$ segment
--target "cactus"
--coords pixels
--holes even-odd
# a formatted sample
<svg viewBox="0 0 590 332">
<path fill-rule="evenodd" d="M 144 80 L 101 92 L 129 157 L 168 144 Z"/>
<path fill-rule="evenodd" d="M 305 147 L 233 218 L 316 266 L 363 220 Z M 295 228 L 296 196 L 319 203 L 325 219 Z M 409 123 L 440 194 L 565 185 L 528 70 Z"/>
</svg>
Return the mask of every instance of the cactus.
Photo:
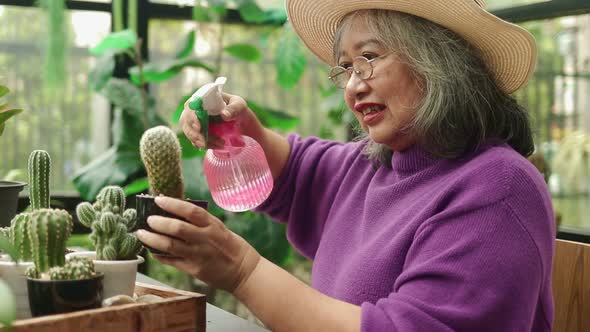
<svg viewBox="0 0 590 332">
<path fill-rule="evenodd" d="M 51 268 L 45 273 L 39 273 L 35 266 L 31 266 L 26 270 L 25 274 L 32 278 L 38 278 L 54 280 L 76 280 L 89 279 L 95 275 L 95 270 L 93 261 L 84 257 L 72 257 L 62 266 L 56 266 Z"/>
<path fill-rule="evenodd" d="M 0 237 L 3 237 L 9 240 L 10 240 L 11 236 L 10 235 L 10 227 L 0 227 Z"/>
<path fill-rule="evenodd" d="M 165 126 L 158 126 L 145 131 L 140 141 L 140 155 L 147 171 L 151 194 L 154 196 L 163 195 L 176 198 L 184 198 L 184 187 L 182 175 L 181 160 L 181 149 L 180 144 L 176 135 L 171 129 Z"/>
<path fill-rule="evenodd" d="M 97 200 L 93 205 L 87 202 L 81 203 L 77 206 L 76 211 L 80 223 L 91 229 L 90 239 L 96 249 L 96 256 L 98 260 L 120 260 L 135 259 L 137 254 L 141 251 L 142 247 L 141 243 L 134 235 L 129 233 L 134 230 L 137 222 L 137 213 L 135 209 L 125 209 L 125 197 L 123 189 L 117 186 L 109 186 L 102 189 L 97 196 Z"/>
<path fill-rule="evenodd" d="M 39 209 L 28 214 L 31 219 L 27 222 L 28 234 L 34 263 L 38 272 L 43 273 L 55 266 L 63 266 L 65 262 L 66 243 L 72 231 L 73 225 L 72 218 L 65 210 L 49 209 Z"/>
<path fill-rule="evenodd" d="M 30 185 L 30 196 L 31 206 L 33 210 L 36 210 L 50 207 L 49 179 L 51 167 L 51 160 L 49 154 L 43 150 L 35 150 L 30 154 L 28 162 L 28 173 Z"/>
</svg>

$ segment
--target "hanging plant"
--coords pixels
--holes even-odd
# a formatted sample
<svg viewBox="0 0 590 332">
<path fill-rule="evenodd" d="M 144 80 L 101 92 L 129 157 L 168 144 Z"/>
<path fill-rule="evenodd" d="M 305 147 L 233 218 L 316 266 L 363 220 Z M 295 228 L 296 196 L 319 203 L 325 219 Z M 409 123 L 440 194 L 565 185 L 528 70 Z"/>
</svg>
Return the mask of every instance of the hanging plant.
<svg viewBox="0 0 590 332">
<path fill-rule="evenodd" d="M 44 64 L 43 78 L 45 87 L 48 91 L 48 95 L 59 100 L 64 91 L 67 75 L 66 64 L 67 60 L 66 56 L 69 50 L 67 25 L 65 0 L 39 0 L 41 8 L 45 11 L 47 20 L 47 35 L 45 39 Z"/>
</svg>

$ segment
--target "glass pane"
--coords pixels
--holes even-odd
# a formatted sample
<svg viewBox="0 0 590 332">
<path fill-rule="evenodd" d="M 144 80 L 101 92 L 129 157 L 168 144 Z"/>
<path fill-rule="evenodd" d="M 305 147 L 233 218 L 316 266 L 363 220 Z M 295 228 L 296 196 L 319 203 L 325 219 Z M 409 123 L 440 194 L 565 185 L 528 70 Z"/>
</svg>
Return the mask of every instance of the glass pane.
<svg viewBox="0 0 590 332">
<path fill-rule="evenodd" d="M 590 15 L 579 15 L 548 20 L 529 22 L 522 25 L 534 34 L 538 44 L 538 62 L 535 74 L 527 86 L 517 93 L 517 97 L 527 106 L 535 125 L 536 141 L 539 150 L 543 155 L 550 168 L 548 180 L 550 189 L 554 197 L 555 209 L 564 226 L 585 228 L 590 230 L 590 191 L 590 119 L 590 42 Z"/>
<path fill-rule="evenodd" d="M 220 74 L 229 78 L 225 90 L 229 93 L 236 94 L 264 106 L 289 113 L 300 118 L 298 132 L 304 135 L 318 135 L 321 123 L 326 123 L 326 113 L 318 111 L 322 98 L 318 85 L 329 85 L 327 66 L 317 63 L 312 55 L 308 55 L 305 73 L 301 81 L 292 90 L 283 90 L 276 82 L 276 71 L 273 58 L 276 41 L 272 37 L 264 48 L 259 41 L 260 36 L 269 31 L 262 28 L 248 28 L 238 25 L 225 25 L 223 29 L 223 42 L 225 46 L 235 43 L 248 43 L 259 46 L 264 58 L 260 62 L 250 63 L 235 58 L 223 52 L 220 58 Z M 156 97 L 159 112 L 167 119 L 173 114 L 183 96 L 191 94 L 202 85 L 215 79 L 204 70 L 191 68 L 183 71 L 175 77 L 165 82 L 154 84 L 150 87 Z M 196 24 L 189 22 L 183 23 L 175 21 L 161 20 L 152 20 L 150 24 L 150 61 L 160 61 L 173 58 L 184 37 Z M 219 24 L 200 24 L 194 55 L 210 66 L 216 66 L 219 47 L 218 42 Z"/>
<path fill-rule="evenodd" d="M 108 128 L 106 124 L 109 114 L 109 105 L 90 92 L 88 85 L 88 72 L 94 64 L 94 57 L 89 57 L 87 47 L 95 44 L 110 31 L 110 19 L 108 14 L 83 11 L 68 11 L 70 53 L 67 56 L 67 76 L 64 94 L 51 104 L 43 90 L 41 77 L 43 72 L 43 44 L 46 34 L 45 15 L 37 8 L 0 6 L 0 19 L 5 26 L 0 31 L 0 67 L 2 71 L 0 82 L 12 90 L 5 100 L 11 105 L 26 110 L 8 122 L 4 133 L 0 139 L 0 178 L 4 177 L 9 170 L 18 169 L 23 170 L 25 174 L 22 179 L 26 181 L 26 169 L 29 152 L 36 149 L 43 149 L 49 151 L 53 162 L 51 182 L 51 189 L 55 191 L 75 190 L 71 184 L 70 177 L 92 157 L 105 149 L 108 142 Z"/>
<path fill-rule="evenodd" d="M 537 3 L 544 2 L 548 2 L 553 0 L 487 0 L 486 3 L 486 8 L 491 11 L 494 10 L 520 6 Z"/>
</svg>

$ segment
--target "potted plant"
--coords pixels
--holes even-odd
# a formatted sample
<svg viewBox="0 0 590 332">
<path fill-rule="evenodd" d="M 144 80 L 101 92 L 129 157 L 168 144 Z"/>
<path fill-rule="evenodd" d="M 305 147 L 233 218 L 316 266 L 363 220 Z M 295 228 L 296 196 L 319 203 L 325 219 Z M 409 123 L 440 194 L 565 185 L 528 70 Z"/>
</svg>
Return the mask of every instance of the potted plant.
<svg viewBox="0 0 590 332">
<path fill-rule="evenodd" d="M 15 181 L 9 181 L 0 179 L 0 226 L 8 226 L 11 219 L 15 216 L 18 202 L 18 195 L 26 185 L 26 183 Z M 12 109 L 6 104 L 0 101 L 0 136 L 2 135 L 5 128 L 5 122 L 12 117 L 22 112 L 22 109 Z M 0 84 L 0 99 L 11 91 L 6 87 Z"/>
<path fill-rule="evenodd" d="M 97 272 L 105 273 L 104 284 L 104 292 L 105 298 L 121 294 L 132 296 L 134 291 L 137 269 L 138 265 L 144 262 L 144 258 L 138 255 L 143 247 L 141 243 L 132 232 L 137 224 L 137 213 L 135 209 L 125 209 L 126 201 L 123 189 L 117 186 L 107 186 L 100 191 L 94 204 L 87 202 L 80 203 L 77 207 L 76 212 L 80 223 L 92 230 L 89 237 L 96 251 L 77 252 L 71 253 L 67 257 L 83 256 L 94 260 L 94 264 Z"/>
<path fill-rule="evenodd" d="M 26 212 L 18 214 L 12 219 L 10 227 L 1 228 L 0 232 L 9 240 L 10 244 L 14 247 L 16 254 L 12 255 L 12 259 L 7 255 L 0 256 L 0 275 L 10 287 L 15 295 L 17 304 L 17 319 L 26 318 L 31 316 L 29 306 L 28 293 L 25 275 L 26 269 L 32 265 L 33 255 L 28 224 L 31 219 L 31 214 L 36 211 L 42 209 L 49 209 L 50 196 L 49 187 L 49 182 L 51 167 L 51 160 L 49 154 L 43 150 L 35 150 L 30 155 L 28 161 L 28 176 L 30 185 L 30 190 L 31 212 Z"/>
<path fill-rule="evenodd" d="M 145 131 L 140 141 L 140 155 L 147 172 L 151 195 L 136 195 L 136 206 L 138 214 L 138 227 L 149 231 L 154 232 L 147 223 L 147 218 L 151 215 L 160 215 L 174 218 L 175 216 L 163 210 L 155 203 L 154 198 L 156 196 L 162 195 L 175 198 L 184 199 L 184 186 L 182 174 L 181 155 L 181 147 L 178 139 L 175 133 L 169 128 L 165 126 L 158 126 Z M 207 209 L 208 205 L 208 201 L 186 199 L 188 202 Z M 153 254 L 166 255 L 167 254 L 149 247 L 148 248 Z"/>
<path fill-rule="evenodd" d="M 103 298 L 103 282 L 104 274 L 95 272 L 92 260 L 84 257 L 73 257 L 67 260 L 63 266 L 56 266 L 51 268 L 45 273 L 41 274 L 36 270 L 34 266 L 27 270 L 27 284 L 29 295 L 30 306 L 33 317 L 84 310 L 89 309 L 100 308 Z"/>
</svg>

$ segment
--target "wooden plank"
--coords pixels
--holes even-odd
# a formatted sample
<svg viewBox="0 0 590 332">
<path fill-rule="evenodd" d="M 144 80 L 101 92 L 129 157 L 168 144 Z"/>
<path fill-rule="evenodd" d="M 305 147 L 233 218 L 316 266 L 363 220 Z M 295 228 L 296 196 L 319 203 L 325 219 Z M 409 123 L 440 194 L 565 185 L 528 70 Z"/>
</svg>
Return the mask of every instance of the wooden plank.
<svg viewBox="0 0 590 332">
<path fill-rule="evenodd" d="M 155 303 L 145 304 L 133 304 L 67 313 L 16 321 L 11 332 L 75 332 L 82 331 L 91 332 L 116 331 L 159 332 L 176 332 L 193 331 L 204 332 L 206 328 L 206 305 L 205 296 L 201 294 L 140 283 L 136 283 L 136 293 L 140 295 L 151 294 L 160 296 L 166 299 Z"/>
<path fill-rule="evenodd" d="M 553 291 L 555 308 L 554 331 L 559 332 L 567 332 L 590 331 L 590 245 L 586 244 L 562 240 L 556 240 L 555 256 L 553 270 Z"/>
</svg>

